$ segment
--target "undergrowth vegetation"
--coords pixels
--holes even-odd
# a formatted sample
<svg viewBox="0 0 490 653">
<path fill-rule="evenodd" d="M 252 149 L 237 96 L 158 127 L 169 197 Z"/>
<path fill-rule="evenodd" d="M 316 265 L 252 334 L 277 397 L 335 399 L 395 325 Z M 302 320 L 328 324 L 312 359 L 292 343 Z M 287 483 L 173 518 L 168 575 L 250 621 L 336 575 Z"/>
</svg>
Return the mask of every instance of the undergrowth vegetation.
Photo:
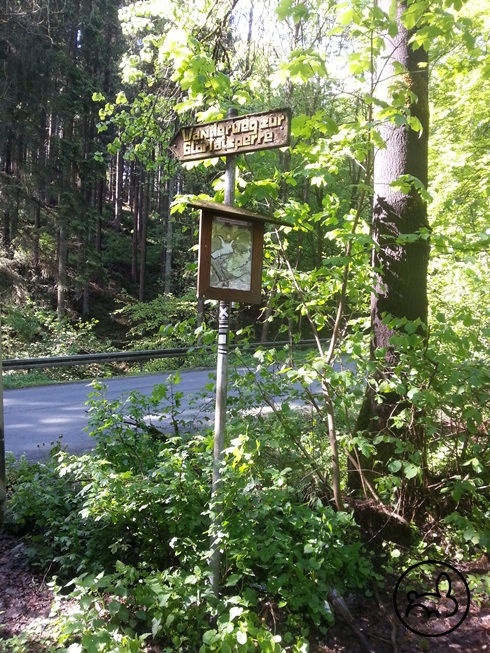
<svg viewBox="0 0 490 653">
<path fill-rule="evenodd" d="M 69 591 L 81 608 L 58 622 L 57 650 L 133 651 L 150 636 L 170 651 L 283 650 L 286 645 L 299 652 L 305 645 L 312 631 L 324 632 L 333 619 L 326 600 L 330 589 L 363 588 L 373 577 L 373 570 L 360 539 L 359 529 L 349 512 L 338 512 L 311 491 L 306 493 L 304 475 L 311 473 L 277 419 L 266 429 L 264 418 L 246 417 L 231 424 L 229 445 L 225 453 L 223 487 L 219 497 L 220 529 L 218 534 L 223 552 L 222 593 L 214 597 L 209 581 L 211 452 L 212 436 L 207 432 L 197 435 L 187 432 L 179 414 L 179 392 L 174 392 L 174 430 L 168 434 L 144 419 L 155 412 L 170 386 L 156 386 L 149 400 L 135 394 L 128 402 L 109 402 L 100 395 L 93 398 L 90 408 L 96 447 L 93 455 L 77 457 L 56 450 L 46 463 L 32 466 L 24 461 L 9 464 L 10 497 L 6 524 L 12 532 L 28 534 L 33 563 L 53 572 L 60 602 Z"/>
<path fill-rule="evenodd" d="M 215 334 L 212 328 L 202 328 L 204 333 L 197 347 L 195 333 L 197 327 L 195 305 L 195 298 L 190 295 L 178 299 L 170 295 L 160 296 L 151 302 L 138 302 L 123 294 L 119 302 L 119 308 L 104 317 L 104 325 L 96 319 L 67 318 L 59 319 L 53 311 L 30 300 L 25 300 L 22 305 L 6 304 L 2 306 L 1 348 L 4 359 L 30 359 L 118 351 L 188 348 L 186 356 L 165 357 L 134 363 L 123 361 L 103 364 L 95 361 L 82 365 L 56 366 L 39 368 L 26 366 L 15 370 L 4 370 L 4 384 L 6 388 L 23 387 L 48 383 L 74 381 L 82 379 L 104 378 L 130 373 L 171 371 L 177 368 L 212 365 L 213 353 L 210 348 L 199 346 L 213 343 Z M 105 333 L 113 334 L 119 329 L 124 329 L 124 343 L 116 343 L 114 337 L 110 338 Z"/>
<path fill-rule="evenodd" d="M 368 456 L 376 457 L 376 445 L 355 431 L 355 419 L 372 363 L 364 356 L 366 341 L 361 327 L 344 340 L 342 357 L 327 369 L 318 354 L 310 354 L 293 364 L 288 348 L 259 350 L 253 366 L 241 367 L 232 378 L 229 401 L 230 412 L 220 491 L 211 504 L 213 435 L 203 423 L 189 422 L 178 375 L 155 387 L 150 398 L 137 394 L 109 402 L 101 384 L 96 384 L 88 407 L 95 448 L 90 455 L 74 456 L 56 448 L 44 463 L 8 460 L 7 530 L 25 538 L 32 563 L 51 575 L 60 611 L 45 650 L 54 651 L 166 651 L 304 651 L 334 623 L 330 593 L 369 592 L 412 562 L 430 557 L 467 560 L 486 551 L 490 542 L 488 497 L 490 454 L 487 434 L 489 373 L 480 354 L 484 333 L 467 337 L 436 317 L 430 344 L 417 349 L 415 326 L 406 322 L 400 342 L 401 359 L 388 385 L 377 385 L 376 394 L 395 389 L 409 408 L 397 412 L 397 419 L 428 434 L 419 450 L 410 442 L 396 441 L 387 474 L 377 476 L 373 490 L 379 505 L 396 508 L 407 482 L 416 479 L 421 505 L 410 526 L 411 538 L 401 538 L 394 527 L 378 538 L 379 523 L 363 521 L 360 500 L 347 492 L 347 464 L 354 443 Z M 339 460 L 332 460 L 324 392 L 326 382 L 333 401 Z M 210 562 L 212 538 L 221 549 L 221 590 L 218 596 L 212 590 Z M 334 464 L 341 468 L 342 510 L 335 509 L 332 489 Z M 469 580 L 475 596 L 486 597 L 489 590 L 478 576 Z M 62 607 L 67 599 L 76 601 L 68 616 Z M 444 330 L 444 344 L 436 335 Z"/>
</svg>

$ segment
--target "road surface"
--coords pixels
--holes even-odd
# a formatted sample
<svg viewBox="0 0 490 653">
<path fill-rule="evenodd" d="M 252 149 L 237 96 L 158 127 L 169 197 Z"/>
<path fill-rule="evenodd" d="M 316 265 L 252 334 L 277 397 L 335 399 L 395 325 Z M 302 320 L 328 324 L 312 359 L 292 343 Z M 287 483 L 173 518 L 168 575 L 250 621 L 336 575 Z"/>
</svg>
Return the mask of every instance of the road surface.
<svg viewBox="0 0 490 653">
<path fill-rule="evenodd" d="M 50 385 L 19 389 L 4 390 L 5 449 L 18 457 L 24 454 L 30 460 L 41 459 L 47 455 L 60 436 L 63 447 L 73 453 L 81 453 L 94 447 L 94 439 L 84 430 L 89 422 L 86 403 L 89 394 L 95 390 L 88 381 L 74 383 Z M 192 418 L 194 414 L 205 412 L 210 417 L 214 409 L 212 391 L 207 400 L 202 399 L 198 408 L 191 407 L 189 401 L 197 398 L 210 381 L 210 370 L 191 370 L 180 372 L 181 381 L 176 389 L 184 393 L 183 409 L 184 413 L 183 417 Z M 102 381 L 107 387 L 106 398 L 112 400 L 136 390 L 146 395 L 150 395 L 155 385 L 164 382 L 170 375 L 166 374 L 108 379 Z M 165 411 L 164 401 L 161 410 Z"/>
<path fill-rule="evenodd" d="M 87 399 L 94 390 L 89 381 L 5 390 L 4 391 L 5 449 L 18 457 L 22 455 L 33 461 L 45 458 L 61 436 L 61 446 L 72 453 L 80 453 L 93 449 L 95 442 L 87 431 L 88 419 Z M 214 424 L 214 372 L 209 370 L 187 370 L 179 372 L 181 379 L 175 390 L 184 393 L 178 417 L 197 429 Z M 108 388 L 104 396 L 109 400 L 127 397 L 130 392 L 138 391 L 144 395 L 150 395 L 155 385 L 165 383 L 170 373 L 100 380 Z M 146 416 L 148 420 L 152 421 L 161 428 L 172 425 L 168 409 L 171 401 L 163 400 L 158 407 L 158 414 Z M 246 412 L 271 412 L 263 400 L 252 398 Z M 302 405 L 302 400 L 288 398 L 288 404 L 293 407 Z M 230 388 L 228 392 L 230 404 L 237 391 Z M 234 371 L 241 373 L 245 370 L 230 370 L 230 380 Z M 282 398 L 276 397 L 273 401 L 280 403 Z M 205 390 L 211 382 L 213 387 Z"/>
</svg>

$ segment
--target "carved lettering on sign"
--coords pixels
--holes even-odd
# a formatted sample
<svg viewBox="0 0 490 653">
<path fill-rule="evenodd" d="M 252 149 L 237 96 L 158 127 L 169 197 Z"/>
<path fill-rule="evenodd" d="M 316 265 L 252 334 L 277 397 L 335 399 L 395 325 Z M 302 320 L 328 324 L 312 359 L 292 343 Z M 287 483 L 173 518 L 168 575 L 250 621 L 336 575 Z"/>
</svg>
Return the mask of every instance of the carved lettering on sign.
<svg viewBox="0 0 490 653">
<path fill-rule="evenodd" d="M 201 125 L 195 125 L 181 129 L 174 138 L 170 146 L 176 157 L 182 161 L 193 160 L 285 146 L 289 144 L 290 136 L 290 109 L 281 109 L 270 112 L 243 116 Z"/>
</svg>

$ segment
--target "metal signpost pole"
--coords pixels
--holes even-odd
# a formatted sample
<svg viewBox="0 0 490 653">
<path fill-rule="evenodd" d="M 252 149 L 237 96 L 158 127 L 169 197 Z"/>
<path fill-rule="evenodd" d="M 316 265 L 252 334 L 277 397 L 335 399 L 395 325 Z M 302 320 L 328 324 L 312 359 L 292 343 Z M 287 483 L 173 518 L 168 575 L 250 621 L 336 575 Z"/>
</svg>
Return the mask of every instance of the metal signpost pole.
<svg viewBox="0 0 490 653">
<path fill-rule="evenodd" d="M 220 299 L 219 307 L 217 364 L 216 377 L 216 392 L 213 465 L 212 492 L 212 506 L 214 522 L 212 526 L 211 561 L 212 583 L 214 594 L 219 595 L 220 577 L 220 535 L 219 496 L 221 476 L 221 465 L 224 447 L 226 418 L 228 358 L 229 316 L 231 304 Z M 236 155 L 226 155 L 225 193 L 224 204 L 234 206 L 235 196 L 236 162 Z M 227 117 L 231 118 L 237 116 L 237 111 L 230 107 Z"/>
</svg>

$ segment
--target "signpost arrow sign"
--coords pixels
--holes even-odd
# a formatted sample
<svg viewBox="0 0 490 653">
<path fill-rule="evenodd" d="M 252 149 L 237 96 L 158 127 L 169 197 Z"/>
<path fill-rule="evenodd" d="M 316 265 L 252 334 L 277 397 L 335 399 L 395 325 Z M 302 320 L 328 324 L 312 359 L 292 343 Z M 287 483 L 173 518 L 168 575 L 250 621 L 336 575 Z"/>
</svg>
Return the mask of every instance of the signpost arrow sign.
<svg viewBox="0 0 490 653">
<path fill-rule="evenodd" d="M 218 121 L 185 127 L 179 130 L 171 142 L 170 147 L 174 155 L 182 162 L 223 156 L 261 150 L 283 147 L 289 145 L 291 128 L 291 108 L 282 108 L 259 113 L 245 115 Z"/>
</svg>

